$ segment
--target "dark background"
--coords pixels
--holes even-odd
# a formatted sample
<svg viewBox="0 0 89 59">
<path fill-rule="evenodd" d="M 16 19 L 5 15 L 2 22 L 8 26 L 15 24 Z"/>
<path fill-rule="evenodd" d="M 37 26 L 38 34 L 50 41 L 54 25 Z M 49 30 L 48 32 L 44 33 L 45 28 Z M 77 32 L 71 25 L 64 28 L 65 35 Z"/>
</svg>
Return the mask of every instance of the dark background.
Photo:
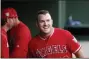
<svg viewBox="0 0 89 59">
<path fill-rule="evenodd" d="M 78 27 L 73 29 L 73 28 L 71 29 L 71 27 L 68 27 L 67 30 L 69 30 L 69 28 L 72 33 L 73 34 L 80 40 L 85 40 L 85 39 L 89 40 L 89 34 L 86 35 L 86 31 L 88 33 L 89 33 L 88 28 L 89 30 L 89 1 L 87 0 L 86 1 L 80 0 L 71 0 L 73 1 L 69 0 L 63 0 L 61 1 L 66 3 L 62 3 L 62 5 L 65 5 L 61 7 L 61 8 L 65 8 L 63 9 L 61 9 L 61 12 L 60 11 L 60 3 L 61 5 L 60 1 L 62 0 L 3 0 L 1 2 L 1 9 L 5 8 L 6 7 L 12 7 L 16 9 L 18 13 L 19 17 L 19 19 L 25 23 L 29 28 L 31 30 L 32 36 L 35 36 L 38 32 L 38 30 L 35 24 L 36 18 L 36 14 L 38 10 L 40 10 L 44 9 L 49 11 L 50 12 L 54 22 L 54 25 L 53 26 L 62 28 L 67 27 L 66 24 L 67 21 L 70 14 L 71 15 L 72 13 L 73 19 L 74 20 L 78 20 L 82 22 L 84 24 L 80 27 L 82 28 Z M 61 15 L 60 17 L 60 13 L 61 13 L 62 13 Z M 76 28 L 77 30 L 75 33 Z M 85 32 L 83 32 L 84 30 Z M 76 33 L 77 31 L 77 35 Z"/>
</svg>

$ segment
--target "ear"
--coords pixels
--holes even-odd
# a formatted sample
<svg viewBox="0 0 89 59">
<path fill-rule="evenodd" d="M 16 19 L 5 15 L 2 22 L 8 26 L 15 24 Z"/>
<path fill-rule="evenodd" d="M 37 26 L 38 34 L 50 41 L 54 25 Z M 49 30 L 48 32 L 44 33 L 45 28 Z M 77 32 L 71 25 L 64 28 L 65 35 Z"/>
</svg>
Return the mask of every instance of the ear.
<svg viewBox="0 0 89 59">
<path fill-rule="evenodd" d="M 36 20 L 36 25 L 38 28 L 38 22 Z"/>
<path fill-rule="evenodd" d="M 52 26 L 53 24 L 53 18 L 52 20 Z"/>
</svg>

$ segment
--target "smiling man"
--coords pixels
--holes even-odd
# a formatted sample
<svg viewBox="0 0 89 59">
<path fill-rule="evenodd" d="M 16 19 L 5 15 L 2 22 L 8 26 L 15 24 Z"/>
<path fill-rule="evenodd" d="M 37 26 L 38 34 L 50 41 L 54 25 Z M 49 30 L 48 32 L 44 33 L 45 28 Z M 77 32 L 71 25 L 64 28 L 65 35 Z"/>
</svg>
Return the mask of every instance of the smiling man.
<svg viewBox="0 0 89 59">
<path fill-rule="evenodd" d="M 72 58 L 72 53 L 74 53 L 76 57 L 84 58 L 83 57 L 83 55 L 81 51 L 81 46 L 74 36 L 68 31 L 60 28 L 56 28 L 51 25 L 53 25 L 53 21 L 50 14 L 47 10 L 40 10 L 38 13 L 37 17 L 37 21 L 36 24 L 38 28 L 40 31 L 40 33 L 34 37 L 33 38 L 30 42 L 29 45 L 29 52 L 28 56 L 32 58 Z"/>
</svg>

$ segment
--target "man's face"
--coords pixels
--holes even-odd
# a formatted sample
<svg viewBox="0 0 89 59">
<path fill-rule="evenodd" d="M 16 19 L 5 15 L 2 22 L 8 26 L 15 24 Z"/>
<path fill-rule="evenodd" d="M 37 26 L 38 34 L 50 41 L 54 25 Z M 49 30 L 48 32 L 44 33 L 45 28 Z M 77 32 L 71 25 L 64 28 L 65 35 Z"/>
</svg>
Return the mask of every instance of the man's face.
<svg viewBox="0 0 89 59">
<path fill-rule="evenodd" d="M 11 28 L 15 25 L 15 22 L 16 18 L 7 18 L 7 25 L 10 29 Z"/>
<path fill-rule="evenodd" d="M 45 33 L 46 34 L 50 33 L 52 29 L 53 20 L 52 19 L 49 13 L 45 14 L 39 14 L 38 17 L 38 26 L 41 32 Z"/>
</svg>

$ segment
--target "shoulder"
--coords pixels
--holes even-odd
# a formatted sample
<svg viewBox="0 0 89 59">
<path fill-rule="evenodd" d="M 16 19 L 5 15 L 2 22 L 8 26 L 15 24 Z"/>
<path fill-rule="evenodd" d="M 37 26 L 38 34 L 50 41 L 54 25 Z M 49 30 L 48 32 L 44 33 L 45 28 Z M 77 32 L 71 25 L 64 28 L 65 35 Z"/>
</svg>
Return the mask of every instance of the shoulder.
<svg viewBox="0 0 89 59">
<path fill-rule="evenodd" d="M 22 22 L 21 21 L 18 25 L 18 27 L 28 29 L 28 26 Z"/>
<path fill-rule="evenodd" d="M 38 36 L 34 36 L 29 43 L 29 47 L 31 47 L 31 48 L 36 46 L 38 40 Z"/>
<path fill-rule="evenodd" d="M 39 37 L 39 35 L 35 35 L 37 36 L 32 37 L 31 42 L 34 43 L 38 41 Z"/>
<path fill-rule="evenodd" d="M 36 35 L 31 39 L 34 41 L 38 41 L 39 37 L 38 33 L 37 35 Z"/>
<path fill-rule="evenodd" d="M 66 33 L 64 34 L 71 33 L 69 31 L 61 28 L 54 28 L 54 31 L 57 32 Z"/>
<path fill-rule="evenodd" d="M 1 38 L 4 37 L 8 36 L 7 35 L 6 31 L 3 29 L 1 29 Z"/>
<path fill-rule="evenodd" d="M 18 27 L 18 31 L 23 32 L 28 32 L 29 34 L 30 30 L 27 25 L 26 25 L 22 22 L 20 22 L 20 25 L 19 23 L 17 29 Z"/>
<path fill-rule="evenodd" d="M 7 39 L 7 36 L 5 34 L 1 33 L 1 37 L 2 41 L 3 39 Z"/>
<path fill-rule="evenodd" d="M 65 36 L 72 36 L 71 32 L 70 32 L 67 30 L 60 28 L 55 28 L 55 30 L 53 30 L 57 33 L 62 34 Z"/>
<path fill-rule="evenodd" d="M 29 28 L 23 23 L 22 22 L 20 23 L 15 27 L 10 30 L 10 34 L 12 35 L 16 34 L 16 36 L 21 37 L 26 37 L 24 38 L 29 37 L 31 37 L 31 32 Z"/>
</svg>

